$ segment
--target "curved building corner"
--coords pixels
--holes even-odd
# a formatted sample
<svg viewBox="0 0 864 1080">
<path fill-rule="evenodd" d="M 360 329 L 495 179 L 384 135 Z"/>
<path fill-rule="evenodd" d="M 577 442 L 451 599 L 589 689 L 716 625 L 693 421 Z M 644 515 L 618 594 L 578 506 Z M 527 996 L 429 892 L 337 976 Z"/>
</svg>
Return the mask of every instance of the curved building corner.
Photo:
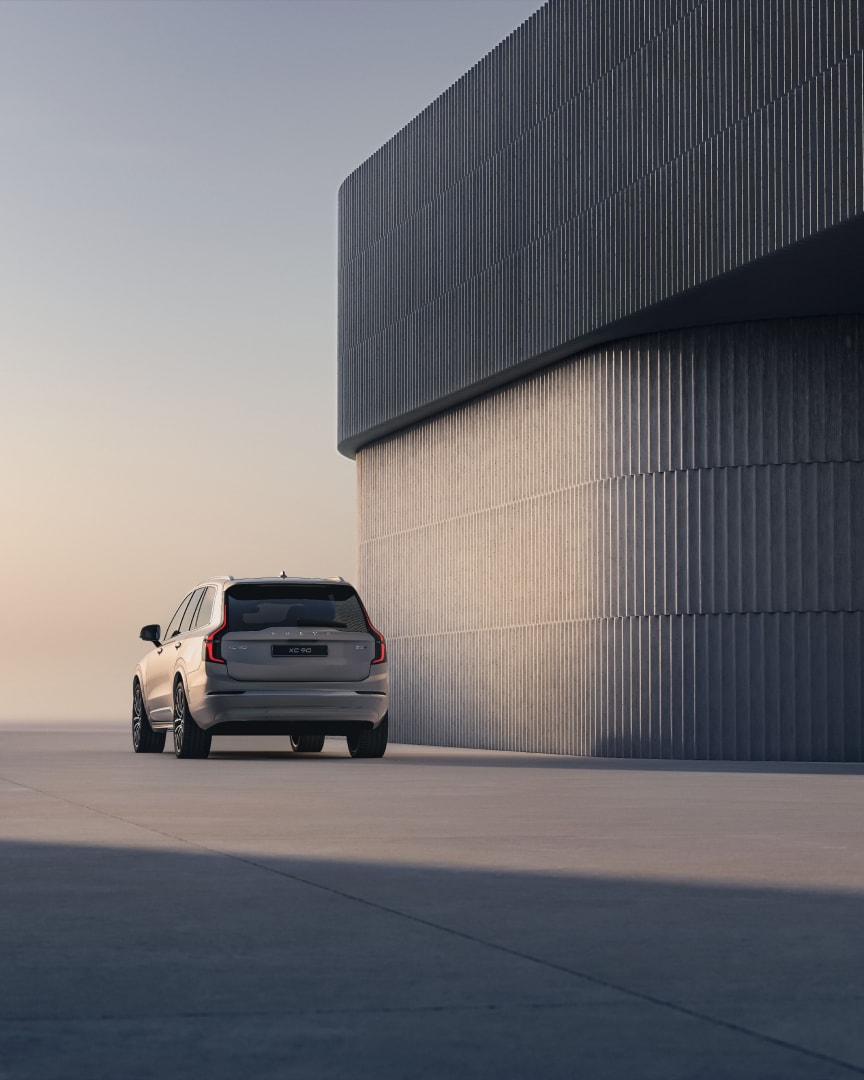
<svg viewBox="0 0 864 1080">
<path fill-rule="evenodd" d="M 552 0 L 352 175 L 340 191 L 340 447 L 357 458 L 361 587 L 388 640 L 392 661 L 391 730 L 400 741 L 590 755 L 757 760 L 863 760 L 864 742 L 864 2 L 819 0 L 803 14 L 779 0 L 718 4 L 710 0 L 656 1 L 615 19 L 601 0 Z"/>
</svg>

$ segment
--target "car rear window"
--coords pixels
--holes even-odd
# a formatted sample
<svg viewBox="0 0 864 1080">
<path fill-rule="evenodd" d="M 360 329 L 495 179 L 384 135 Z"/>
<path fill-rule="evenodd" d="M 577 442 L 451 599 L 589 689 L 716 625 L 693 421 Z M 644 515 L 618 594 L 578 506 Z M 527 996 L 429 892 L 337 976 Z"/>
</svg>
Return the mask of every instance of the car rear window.
<svg viewBox="0 0 864 1080">
<path fill-rule="evenodd" d="M 308 585 L 237 585 L 226 592 L 227 632 L 250 631 L 289 627 L 313 627 L 368 632 L 368 627 L 357 595 L 351 586 L 343 585 Z"/>
</svg>

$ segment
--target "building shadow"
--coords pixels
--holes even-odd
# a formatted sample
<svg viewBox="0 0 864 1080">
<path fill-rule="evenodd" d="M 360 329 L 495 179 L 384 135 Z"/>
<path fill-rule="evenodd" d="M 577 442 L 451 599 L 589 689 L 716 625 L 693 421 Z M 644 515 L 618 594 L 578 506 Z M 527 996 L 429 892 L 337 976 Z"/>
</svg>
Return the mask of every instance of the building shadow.
<svg viewBox="0 0 864 1080">
<path fill-rule="evenodd" d="M 153 849 L 150 835 L 130 845 L 0 843 L 4 975 L 0 983 L 0 1074 L 5 1079 L 79 1077 L 228 1077 L 491 1078 L 764 1078 L 825 1080 L 864 1073 L 862 895 L 808 890 L 729 887 L 406 864 Z M 301 821 L 285 822 L 286 831 L 304 832 Z"/>
</svg>

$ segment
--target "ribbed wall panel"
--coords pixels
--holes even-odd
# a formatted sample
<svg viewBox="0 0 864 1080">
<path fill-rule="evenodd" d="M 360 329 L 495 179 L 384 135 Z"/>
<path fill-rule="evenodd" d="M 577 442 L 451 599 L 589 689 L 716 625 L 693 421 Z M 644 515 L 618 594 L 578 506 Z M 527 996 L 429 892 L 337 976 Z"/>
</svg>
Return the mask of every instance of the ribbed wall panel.
<svg viewBox="0 0 864 1080">
<path fill-rule="evenodd" d="M 864 0 L 552 0 L 347 179 L 340 192 L 339 318 L 340 444 L 349 451 L 414 415 L 525 369 L 623 319 L 864 214 Z"/>
<path fill-rule="evenodd" d="M 716 758 L 861 759 L 864 706 L 864 319 L 855 316 L 725 326 L 649 336 L 595 350 L 360 451 L 358 458 L 362 589 L 388 639 L 392 661 L 394 738 L 409 741 L 571 753 Z"/>
</svg>

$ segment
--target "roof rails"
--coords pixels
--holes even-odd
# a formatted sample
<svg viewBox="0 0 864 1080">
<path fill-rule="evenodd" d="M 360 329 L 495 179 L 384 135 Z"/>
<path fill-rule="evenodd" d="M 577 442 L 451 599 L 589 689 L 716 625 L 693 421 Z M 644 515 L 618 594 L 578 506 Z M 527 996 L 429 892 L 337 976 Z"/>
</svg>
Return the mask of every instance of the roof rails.
<svg viewBox="0 0 864 1080">
<path fill-rule="evenodd" d="M 281 580 L 300 582 L 316 582 L 314 581 L 347 583 L 347 579 L 342 576 L 318 577 L 296 577 L 290 576 L 283 570 L 278 577 L 268 578 L 256 578 L 240 579 L 252 581 Z M 214 583 L 226 583 L 233 582 L 237 580 L 233 575 L 222 575 L 208 578 L 207 580 Z"/>
<path fill-rule="evenodd" d="M 318 580 L 325 581 L 332 581 L 345 583 L 346 579 L 341 576 L 334 576 L 332 577 L 310 578 L 297 578 L 293 580 L 310 581 Z M 281 579 L 288 579 L 289 577 L 284 570 L 283 570 L 279 577 Z"/>
</svg>

